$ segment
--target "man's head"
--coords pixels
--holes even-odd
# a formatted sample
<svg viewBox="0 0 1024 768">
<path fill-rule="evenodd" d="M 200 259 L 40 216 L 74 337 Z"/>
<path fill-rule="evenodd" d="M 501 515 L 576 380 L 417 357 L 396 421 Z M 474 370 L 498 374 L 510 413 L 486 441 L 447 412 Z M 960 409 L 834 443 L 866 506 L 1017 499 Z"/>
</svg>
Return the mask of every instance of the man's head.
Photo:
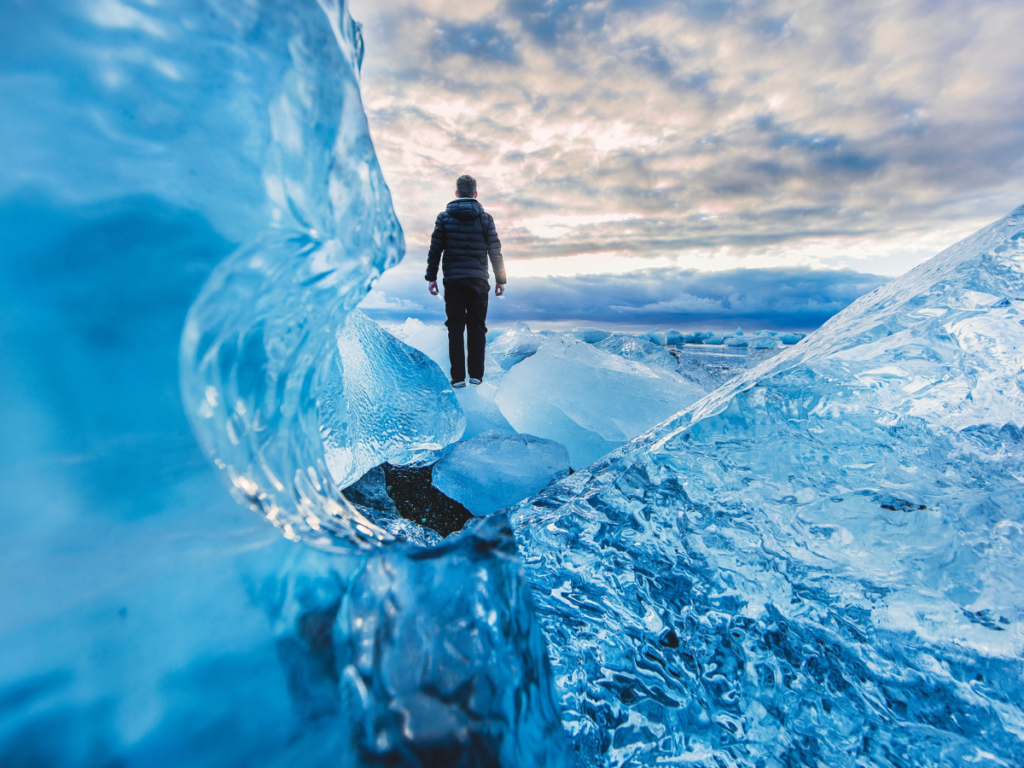
<svg viewBox="0 0 1024 768">
<path fill-rule="evenodd" d="M 462 198 L 475 198 L 477 185 L 476 181 L 472 176 L 466 175 L 461 175 L 456 182 L 456 189 L 457 197 Z"/>
</svg>

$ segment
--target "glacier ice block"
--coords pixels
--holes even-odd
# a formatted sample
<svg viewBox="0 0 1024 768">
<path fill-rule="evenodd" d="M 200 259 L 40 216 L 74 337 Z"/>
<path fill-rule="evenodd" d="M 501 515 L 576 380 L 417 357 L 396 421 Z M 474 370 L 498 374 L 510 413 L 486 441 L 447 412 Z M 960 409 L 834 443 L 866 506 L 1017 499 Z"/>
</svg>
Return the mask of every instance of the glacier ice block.
<svg viewBox="0 0 1024 768">
<path fill-rule="evenodd" d="M 506 419 L 518 432 L 536 435 L 566 445 L 574 468 L 585 466 L 624 442 L 633 438 L 692 403 L 705 393 L 703 389 L 666 369 L 628 360 L 566 336 L 555 336 L 544 343 L 535 354 L 507 371 L 499 386 L 496 401 Z"/>
<path fill-rule="evenodd" d="M 646 339 L 630 334 L 614 333 L 594 345 L 597 349 L 617 355 L 625 359 L 674 370 L 677 366 L 675 358 L 662 346 L 656 344 Z"/>
<path fill-rule="evenodd" d="M 538 492 L 554 481 L 568 475 L 570 469 L 568 452 L 565 447 L 553 441 L 524 434 L 509 435 L 496 431 L 490 431 L 452 446 L 433 468 L 433 483 L 440 491 L 464 505 L 469 511 L 478 516 L 488 515 L 511 506 Z"/>
<path fill-rule="evenodd" d="M 849 306 L 808 337 L 734 379 L 646 435 L 514 510 L 512 521 L 549 642 L 567 728 L 574 733 L 583 763 L 646 764 L 675 761 L 727 765 L 1011 765 L 1024 753 L 1024 535 L 1024 324 L 1024 214 L 1023 207 Z"/>
<path fill-rule="evenodd" d="M 488 344 L 487 351 L 501 366 L 506 371 L 518 363 L 536 353 L 538 349 L 545 339 L 545 334 L 534 333 L 526 323 L 516 322 L 502 333 L 498 338 Z"/>
<path fill-rule="evenodd" d="M 423 353 L 403 343 L 357 310 L 353 310 L 337 335 L 338 355 L 335 359 L 334 377 L 328 378 L 320 393 L 320 433 L 323 440 L 326 463 L 335 482 L 342 488 L 353 483 L 374 467 L 385 462 L 405 464 L 443 448 L 461 437 L 465 429 L 466 419 L 446 377 L 434 362 Z"/>
</svg>

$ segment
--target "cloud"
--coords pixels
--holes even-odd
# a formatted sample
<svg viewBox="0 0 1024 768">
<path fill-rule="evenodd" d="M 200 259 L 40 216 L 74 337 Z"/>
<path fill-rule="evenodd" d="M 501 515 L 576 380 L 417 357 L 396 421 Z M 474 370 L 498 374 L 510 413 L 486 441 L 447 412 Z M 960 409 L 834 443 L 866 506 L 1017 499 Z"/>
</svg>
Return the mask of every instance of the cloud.
<svg viewBox="0 0 1024 768">
<path fill-rule="evenodd" d="M 736 269 L 710 273 L 690 269 L 666 268 L 633 271 L 629 273 L 520 278 L 511 282 L 504 298 L 491 297 L 488 322 L 497 328 L 519 320 L 547 325 L 587 325 L 641 328 L 653 325 L 689 330 L 706 328 L 728 329 L 743 325 L 779 330 L 812 330 L 859 297 L 885 283 L 886 277 L 849 270 L 821 270 L 787 267 L 767 269 Z M 409 300 L 426 296 L 426 285 L 418 265 L 404 266 L 382 278 L 389 293 Z M 429 297 L 417 312 L 394 307 L 373 316 L 383 320 L 399 321 L 408 316 L 435 322 L 443 318 L 443 301 Z"/>
<path fill-rule="evenodd" d="M 426 295 L 421 271 L 435 216 L 450 198 L 455 177 L 467 171 L 478 179 L 481 202 L 496 219 L 511 283 L 505 300 L 492 300 L 490 321 L 650 326 L 748 325 L 809 330 L 890 276 L 906 270 L 1024 202 L 1024 50 L 1016 32 L 1024 26 L 1024 5 L 1017 0 L 866 0 L 856 3 L 696 0 L 485 0 L 456 4 L 435 0 L 351 1 L 352 14 L 364 24 L 366 50 L 361 87 L 374 143 L 406 235 L 409 257 L 379 283 L 390 299 L 419 304 L 419 311 L 384 305 L 375 313 L 443 319 L 443 303 Z"/>
<path fill-rule="evenodd" d="M 433 49 L 437 55 L 443 58 L 461 54 L 474 58 L 489 60 L 511 64 L 518 61 L 514 44 L 507 34 L 492 22 L 461 24 L 446 22 L 439 22 L 436 31 L 437 39 Z"/>
<path fill-rule="evenodd" d="M 382 311 L 390 313 L 420 312 L 425 308 L 417 302 L 402 298 L 388 299 L 385 293 L 379 290 L 371 290 L 363 299 L 358 306 L 362 310 L 372 313 Z"/>
<path fill-rule="evenodd" d="M 479 179 L 481 199 L 502 227 L 507 248 L 524 257 L 570 255 L 596 250 L 627 251 L 656 259 L 675 248 L 728 246 L 748 250 L 754 267 L 759 246 L 826 237 L 839 252 L 843 243 L 870 235 L 884 248 L 884 240 L 944 228 L 963 236 L 1024 202 L 1024 93 L 1016 86 L 1024 76 L 1024 51 L 1014 33 L 1024 25 L 1024 6 L 1014 0 L 940 0 L 924 4 L 908 0 L 871 0 L 848 4 L 749 2 L 628 0 L 581 4 L 572 0 L 499 0 L 457 5 L 429 0 L 399 0 L 385 5 L 353 0 L 353 14 L 366 23 L 363 91 L 374 139 L 411 249 L 421 248 L 457 174 L 468 170 Z M 516 223 L 542 213 L 584 216 L 631 214 L 645 222 L 542 234 Z M 912 265 L 882 257 L 870 269 L 898 272 Z"/>
</svg>

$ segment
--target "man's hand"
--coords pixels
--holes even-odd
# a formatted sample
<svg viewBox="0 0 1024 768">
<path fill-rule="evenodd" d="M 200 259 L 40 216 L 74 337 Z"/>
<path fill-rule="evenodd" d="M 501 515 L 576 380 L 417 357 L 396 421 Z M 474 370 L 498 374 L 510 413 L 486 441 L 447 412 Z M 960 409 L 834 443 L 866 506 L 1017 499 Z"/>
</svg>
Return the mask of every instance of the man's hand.
<svg viewBox="0 0 1024 768">
<path fill-rule="evenodd" d="M 504 294 L 505 284 L 495 284 L 495 296 L 501 296 Z"/>
<path fill-rule="evenodd" d="M 429 282 L 428 287 L 430 294 L 435 296 L 439 294 L 439 290 L 437 281 L 435 280 Z"/>
</svg>

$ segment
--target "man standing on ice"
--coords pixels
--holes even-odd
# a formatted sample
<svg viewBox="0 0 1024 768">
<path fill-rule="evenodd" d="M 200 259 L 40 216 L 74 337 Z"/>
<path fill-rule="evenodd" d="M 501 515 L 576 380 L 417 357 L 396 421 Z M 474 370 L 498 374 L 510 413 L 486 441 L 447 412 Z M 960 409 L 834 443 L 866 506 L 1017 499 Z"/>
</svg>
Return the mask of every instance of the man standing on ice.
<svg viewBox="0 0 1024 768">
<path fill-rule="evenodd" d="M 489 284 L 488 256 L 494 271 L 496 296 L 503 296 L 506 280 L 500 244 L 492 216 L 484 211 L 477 199 L 476 181 L 472 176 L 462 175 L 456 181 L 456 199 L 447 204 L 446 210 L 437 216 L 427 259 L 426 278 L 431 295 L 438 295 L 437 275 L 439 262 L 443 273 L 444 295 L 449 341 L 452 386 L 459 389 L 466 386 L 466 355 L 464 349 L 464 329 L 468 348 L 469 383 L 479 385 L 483 378 Z"/>
</svg>

